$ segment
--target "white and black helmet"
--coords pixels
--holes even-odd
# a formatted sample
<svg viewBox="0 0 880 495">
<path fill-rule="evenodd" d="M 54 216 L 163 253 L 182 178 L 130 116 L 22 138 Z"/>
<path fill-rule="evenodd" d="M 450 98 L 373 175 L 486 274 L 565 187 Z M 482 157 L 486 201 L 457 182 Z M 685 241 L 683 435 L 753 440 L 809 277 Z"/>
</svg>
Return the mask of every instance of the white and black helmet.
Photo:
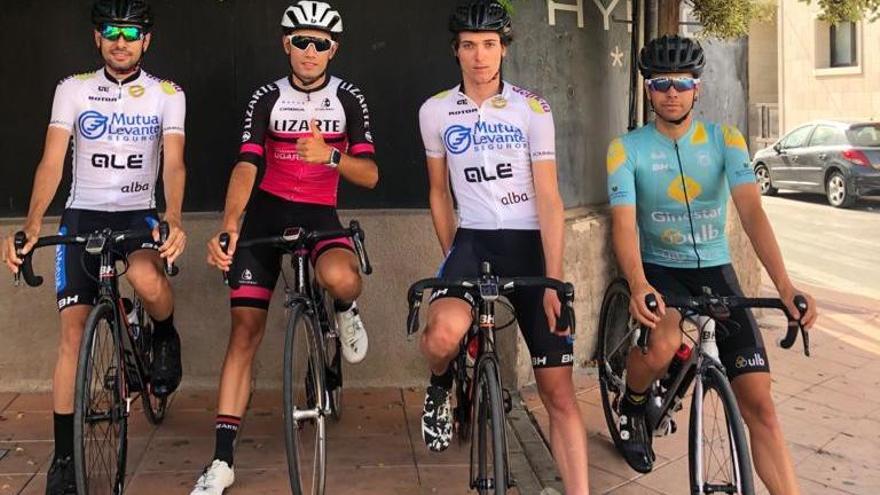
<svg viewBox="0 0 880 495">
<path fill-rule="evenodd" d="M 281 25 L 285 30 L 306 29 L 314 29 L 324 31 L 332 35 L 337 35 L 343 33 L 343 26 L 341 17 L 338 11 L 334 10 L 328 3 L 320 1 L 310 0 L 300 0 L 287 8 L 282 18 Z"/>
</svg>

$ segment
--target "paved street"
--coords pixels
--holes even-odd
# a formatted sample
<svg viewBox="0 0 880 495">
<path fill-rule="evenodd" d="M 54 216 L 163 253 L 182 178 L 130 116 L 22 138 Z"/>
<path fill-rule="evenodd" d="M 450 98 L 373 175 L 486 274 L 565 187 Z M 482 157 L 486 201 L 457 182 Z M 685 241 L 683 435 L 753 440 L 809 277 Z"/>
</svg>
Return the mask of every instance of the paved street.
<svg viewBox="0 0 880 495">
<path fill-rule="evenodd" d="M 765 205 L 775 229 L 789 269 L 796 283 L 817 297 L 822 317 L 812 332 L 812 357 L 806 358 L 799 351 L 799 344 L 786 352 L 773 344 L 769 348 L 773 378 L 773 393 L 804 493 L 819 495 L 880 494 L 880 263 L 876 260 L 880 241 L 880 200 L 865 200 L 852 210 L 836 210 L 825 204 L 822 197 L 802 194 L 785 194 L 779 198 L 765 198 Z M 579 378 L 579 400 L 590 434 L 591 486 L 594 494 L 682 494 L 687 492 L 686 428 L 679 428 L 678 434 L 657 440 L 654 447 L 659 458 L 652 474 L 640 476 L 630 469 L 614 450 L 603 417 L 598 389 L 593 369 Z M 780 316 L 767 314 L 761 321 L 767 343 L 775 342 L 780 335 L 783 322 Z M 547 416 L 532 390 L 523 393 L 543 430 L 547 432 Z M 763 291 L 770 296 L 772 288 L 765 275 Z"/>
<path fill-rule="evenodd" d="M 422 391 L 386 389 L 346 390 L 344 415 L 341 420 L 328 426 L 328 494 L 423 495 L 455 495 L 467 493 L 469 448 L 454 443 L 447 451 L 439 455 L 428 452 L 421 439 L 419 418 L 423 398 Z M 131 416 L 127 495 L 186 495 L 213 452 L 216 393 L 185 391 L 174 396 L 166 422 L 159 428 L 151 427 L 139 412 Z M 0 495 L 38 495 L 44 493 L 47 470 L 52 448 L 51 397 L 47 394 L 0 394 Z M 282 426 L 280 394 L 276 391 L 259 391 L 254 394 L 236 451 L 236 484 L 226 492 L 230 495 L 290 494 Z M 512 457 L 516 458 L 516 447 L 512 447 Z"/>
<path fill-rule="evenodd" d="M 794 279 L 807 284 L 880 300 L 880 198 L 870 198 L 861 200 L 855 208 L 844 210 L 832 208 L 826 204 L 823 196 L 798 193 L 784 193 L 778 197 L 764 198 L 764 205 L 772 222 L 784 254 L 786 264 Z"/>
</svg>

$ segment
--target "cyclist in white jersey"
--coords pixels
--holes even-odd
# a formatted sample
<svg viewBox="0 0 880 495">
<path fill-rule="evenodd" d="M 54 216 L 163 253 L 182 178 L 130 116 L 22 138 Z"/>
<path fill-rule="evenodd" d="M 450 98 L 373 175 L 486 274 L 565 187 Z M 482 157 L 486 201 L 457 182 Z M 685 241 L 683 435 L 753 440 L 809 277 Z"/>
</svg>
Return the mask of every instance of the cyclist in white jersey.
<svg viewBox="0 0 880 495">
<path fill-rule="evenodd" d="M 497 0 L 469 0 L 459 4 L 450 19 L 454 51 L 461 69 L 462 83 L 429 99 L 420 109 L 420 126 L 427 157 L 432 218 L 445 259 L 438 276 L 452 278 L 478 275 L 481 261 L 490 261 L 494 273 L 503 276 L 544 276 L 563 279 L 564 214 L 556 174 L 554 126 L 550 106 L 540 97 L 501 79 L 501 64 L 511 40 L 511 17 Z M 568 328 L 558 333 L 555 328 L 561 305 L 554 291 L 520 290 L 510 298 L 522 333 L 530 351 L 540 397 L 549 413 L 552 450 L 568 494 L 588 494 L 586 433 L 575 396 L 572 374 L 574 357 Z M 453 379 L 449 365 L 459 351 L 459 344 L 473 321 L 469 293 L 450 290 L 433 295 L 426 328 L 420 346 L 430 365 L 432 375 L 426 395 L 422 421 L 423 438 L 431 451 L 441 451 L 449 446 L 452 434 L 450 391 Z M 460 208 L 457 225 L 450 185 Z"/>
<path fill-rule="evenodd" d="M 176 389 L 181 377 L 179 338 L 173 324 L 173 294 L 162 265 L 175 260 L 183 251 L 187 239 L 181 227 L 181 212 L 185 181 L 184 146 L 185 95 L 175 83 L 149 75 L 141 69 L 141 61 L 150 44 L 153 19 L 145 0 L 96 0 L 92 11 L 95 44 L 106 63 L 102 69 L 62 79 L 56 90 L 43 156 L 37 168 L 28 216 L 22 229 L 28 237 L 23 253 L 29 252 L 40 234 L 44 214 L 55 195 L 62 176 L 69 141 L 73 138 L 73 160 L 71 189 L 61 221 L 61 234 L 87 233 L 108 227 L 115 230 L 153 228 L 158 222 L 154 190 L 160 169 L 159 156 L 165 156 L 162 169 L 166 207 L 164 219 L 171 227 L 169 240 L 158 250 L 154 244 L 136 243 L 123 248 L 129 264 L 127 278 L 143 301 L 155 324 L 153 381 L 154 393 L 168 395 Z M 74 383 L 79 348 L 85 322 L 98 293 L 96 259 L 84 255 L 82 246 L 58 247 L 56 255 L 56 293 L 61 322 L 61 334 L 53 386 L 55 453 L 48 475 L 46 494 L 76 493 L 72 460 Z M 3 244 L 3 260 L 14 273 L 22 265 L 11 236 Z"/>
</svg>

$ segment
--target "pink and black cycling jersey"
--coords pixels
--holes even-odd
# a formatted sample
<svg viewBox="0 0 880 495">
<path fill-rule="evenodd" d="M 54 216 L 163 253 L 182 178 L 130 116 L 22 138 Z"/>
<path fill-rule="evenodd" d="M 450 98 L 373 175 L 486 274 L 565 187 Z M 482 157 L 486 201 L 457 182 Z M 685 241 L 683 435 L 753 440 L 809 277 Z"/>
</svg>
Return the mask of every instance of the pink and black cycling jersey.
<svg viewBox="0 0 880 495">
<path fill-rule="evenodd" d="M 298 88 L 286 77 L 256 90 L 245 111 L 241 146 L 238 161 L 266 167 L 259 189 L 291 202 L 336 206 L 339 177 L 338 169 L 301 160 L 297 156 L 297 139 L 311 137 L 310 122 L 314 120 L 326 143 L 342 152 L 355 157 L 373 157 L 375 152 L 371 134 L 369 112 L 365 97 L 357 87 L 336 77 L 328 77 L 323 86 L 307 91 Z"/>
</svg>

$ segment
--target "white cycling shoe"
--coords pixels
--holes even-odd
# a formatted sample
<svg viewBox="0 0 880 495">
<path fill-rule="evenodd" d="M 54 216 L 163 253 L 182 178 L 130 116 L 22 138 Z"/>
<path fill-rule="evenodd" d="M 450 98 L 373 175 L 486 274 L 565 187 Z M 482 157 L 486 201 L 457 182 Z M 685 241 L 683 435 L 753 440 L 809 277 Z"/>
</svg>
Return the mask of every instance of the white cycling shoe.
<svg viewBox="0 0 880 495">
<path fill-rule="evenodd" d="M 234 482 L 235 477 L 233 469 L 224 461 L 215 459 L 210 466 L 206 467 L 202 474 L 198 479 L 195 486 L 189 495 L 222 495 L 225 489 L 231 486 Z"/>
<path fill-rule="evenodd" d="M 335 316 L 344 359 L 351 364 L 356 364 L 360 362 L 365 358 L 368 348 L 368 337 L 365 328 L 358 311 L 356 303 L 352 303 L 352 306 L 347 311 L 337 312 Z"/>
</svg>

